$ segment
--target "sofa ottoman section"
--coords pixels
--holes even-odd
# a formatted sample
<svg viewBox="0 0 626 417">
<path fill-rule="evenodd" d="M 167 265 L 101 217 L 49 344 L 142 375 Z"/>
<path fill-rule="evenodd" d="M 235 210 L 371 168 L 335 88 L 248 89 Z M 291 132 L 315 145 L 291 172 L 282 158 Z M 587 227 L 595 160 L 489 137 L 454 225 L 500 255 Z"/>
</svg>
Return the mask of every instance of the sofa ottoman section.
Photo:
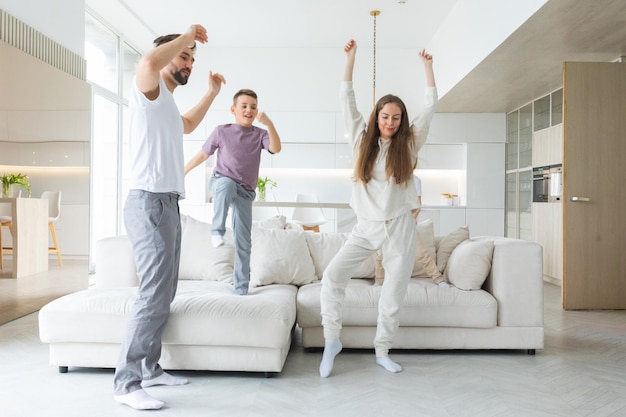
<svg viewBox="0 0 626 417">
<path fill-rule="evenodd" d="M 179 282 L 177 294 L 171 306 L 171 315 L 163 336 L 162 367 L 169 369 L 262 372 L 273 373 L 281 371 L 290 348 L 296 316 L 295 300 L 297 287 L 288 285 L 275 285 L 252 288 L 247 296 L 241 296 L 234 293 L 232 285 L 220 282 L 183 280 Z M 136 291 L 135 287 L 103 288 L 94 288 L 67 295 L 52 302 L 42 308 L 39 318 L 41 340 L 50 344 L 50 363 L 67 372 L 67 366 L 115 368 L 128 314 L 132 306 Z"/>
</svg>

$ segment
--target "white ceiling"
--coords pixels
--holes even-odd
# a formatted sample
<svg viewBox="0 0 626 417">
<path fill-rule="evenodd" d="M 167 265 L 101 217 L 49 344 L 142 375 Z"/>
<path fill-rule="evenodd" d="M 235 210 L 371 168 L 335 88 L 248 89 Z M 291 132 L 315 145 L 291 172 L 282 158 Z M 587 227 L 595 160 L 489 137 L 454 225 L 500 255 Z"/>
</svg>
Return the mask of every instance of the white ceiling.
<svg viewBox="0 0 626 417">
<path fill-rule="evenodd" d="M 149 48 L 152 39 L 161 34 L 184 31 L 191 23 L 200 23 L 207 27 L 211 45 L 217 47 L 290 47 L 315 48 L 336 47 L 350 38 L 372 39 L 374 18 L 369 14 L 373 10 L 381 10 L 377 21 L 377 47 L 422 48 L 428 45 L 457 0 L 319 0 L 315 1 L 293 0 L 164 0 L 86 0 L 87 6 L 110 21 L 125 24 L 125 35 L 136 40 L 140 47 Z M 549 0 L 542 8 L 443 96 L 438 107 L 439 112 L 504 112 L 512 110 L 561 86 L 563 61 L 612 61 L 626 54 L 626 0 Z"/>
<path fill-rule="evenodd" d="M 382 14 L 377 18 L 378 40 L 380 46 L 415 47 L 424 47 L 457 0 L 322 0 L 309 1 L 301 0 L 181 0 L 177 2 L 170 0 L 88 0 L 88 4 L 96 3 L 103 7 L 110 7 L 109 3 L 119 2 L 125 9 L 132 13 L 150 29 L 155 37 L 162 34 L 185 30 L 192 23 L 202 23 L 208 30 L 211 44 L 217 47 L 299 47 L 309 48 L 322 47 L 335 47 L 348 38 L 367 39 L 372 37 L 373 27 L 373 17 L 369 14 L 373 10 L 379 10 Z"/>
</svg>

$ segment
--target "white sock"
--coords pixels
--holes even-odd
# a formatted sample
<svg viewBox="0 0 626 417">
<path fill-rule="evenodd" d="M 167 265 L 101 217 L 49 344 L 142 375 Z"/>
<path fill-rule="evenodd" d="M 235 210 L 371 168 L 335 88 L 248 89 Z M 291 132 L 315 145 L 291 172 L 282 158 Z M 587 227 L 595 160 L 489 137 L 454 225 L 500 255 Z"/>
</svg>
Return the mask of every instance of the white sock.
<svg viewBox="0 0 626 417">
<path fill-rule="evenodd" d="M 144 388 L 160 385 L 174 386 L 177 385 L 183 385 L 188 383 L 188 379 L 173 376 L 165 372 L 160 375 L 152 379 L 142 381 L 141 386 Z"/>
<path fill-rule="evenodd" d="M 161 401 L 152 397 L 148 394 L 142 389 L 138 389 L 128 394 L 120 395 L 115 395 L 114 400 L 138 410 L 152 410 L 161 409 L 165 403 Z"/>
<path fill-rule="evenodd" d="M 342 344 L 338 338 L 336 339 L 326 339 L 325 344 L 322 361 L 321 362 L 319 372 L 320 372 L 320 376 L 325 378 L 329 376 L 332 371 L 335 357 L 340 353 L 342 349 Z"/>
<path fill-rule="evenodd" d="M 393 361 L 388 357 L 384 356 L 386 357 L 376 357 L 376 363 L 384 368 L 388 371 L 393 373 L 397 373 L 402 371 L 402 367 L 398 364 Z"/>
<path fill-rule="evenodd" d="M 212 235 L 212 246 L 216 248 L 221 246 L 224 244 L 224 240 L 223 236 L 219 235 Z"/>
<path fill-rule="evenodd" d="M 446 281 L 442 281 L 437 284 L 439 287 L 446 288 L 450 288 L 450 286 Z"/>
</svg>

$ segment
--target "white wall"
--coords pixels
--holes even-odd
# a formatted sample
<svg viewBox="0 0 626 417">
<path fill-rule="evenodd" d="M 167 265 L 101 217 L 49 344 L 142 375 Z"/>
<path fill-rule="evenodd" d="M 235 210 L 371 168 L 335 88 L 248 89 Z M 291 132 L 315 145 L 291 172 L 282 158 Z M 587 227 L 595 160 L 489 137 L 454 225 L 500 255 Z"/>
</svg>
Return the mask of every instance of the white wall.
<svg viewBox="0 0 626 417">
<path fill-rule="evenodd" d="M 87 257 L 89 245 L 89 172 L 90 108 L 91 104 L 90 85 L 8 45 L 0 49 L 2 53 L 0 73 L 4 82 L 0 84 L 0 173 L 20 171 L 29 176 L 33 197 L 39 197 L 44 190 L 62 191 L 61 215 L 55 226 L 63 257 Z M 77 54 L 84 56 L 84 0 L 0 0 L 0 8 Z M 3 242 L 10 245 L 10 235 L 4 230 Z"/>
</svg>

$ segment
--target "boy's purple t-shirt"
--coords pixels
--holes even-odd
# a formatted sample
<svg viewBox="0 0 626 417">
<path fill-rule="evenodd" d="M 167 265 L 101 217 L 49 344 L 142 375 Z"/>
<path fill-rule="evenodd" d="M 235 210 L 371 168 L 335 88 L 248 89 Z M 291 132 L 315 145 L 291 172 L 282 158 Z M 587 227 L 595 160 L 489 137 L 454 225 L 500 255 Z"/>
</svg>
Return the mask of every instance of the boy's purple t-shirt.
<svg viewBox="0 0 626 417">
<path fill-rule="evenodd" d="M 218 150 L 216 166 L 214 172 L 220 175 L 228 177 L 241 184 L 248 190 L 253 191 L 257 185 L 261 154 L 261 150 L 269 148 L 269 135 L 267 131 L 256 126 L 246 127 L 236 124 L 226 124 L 217 126 L 202 146 L 203 151 L 210 156 Z"/>
</svg>

